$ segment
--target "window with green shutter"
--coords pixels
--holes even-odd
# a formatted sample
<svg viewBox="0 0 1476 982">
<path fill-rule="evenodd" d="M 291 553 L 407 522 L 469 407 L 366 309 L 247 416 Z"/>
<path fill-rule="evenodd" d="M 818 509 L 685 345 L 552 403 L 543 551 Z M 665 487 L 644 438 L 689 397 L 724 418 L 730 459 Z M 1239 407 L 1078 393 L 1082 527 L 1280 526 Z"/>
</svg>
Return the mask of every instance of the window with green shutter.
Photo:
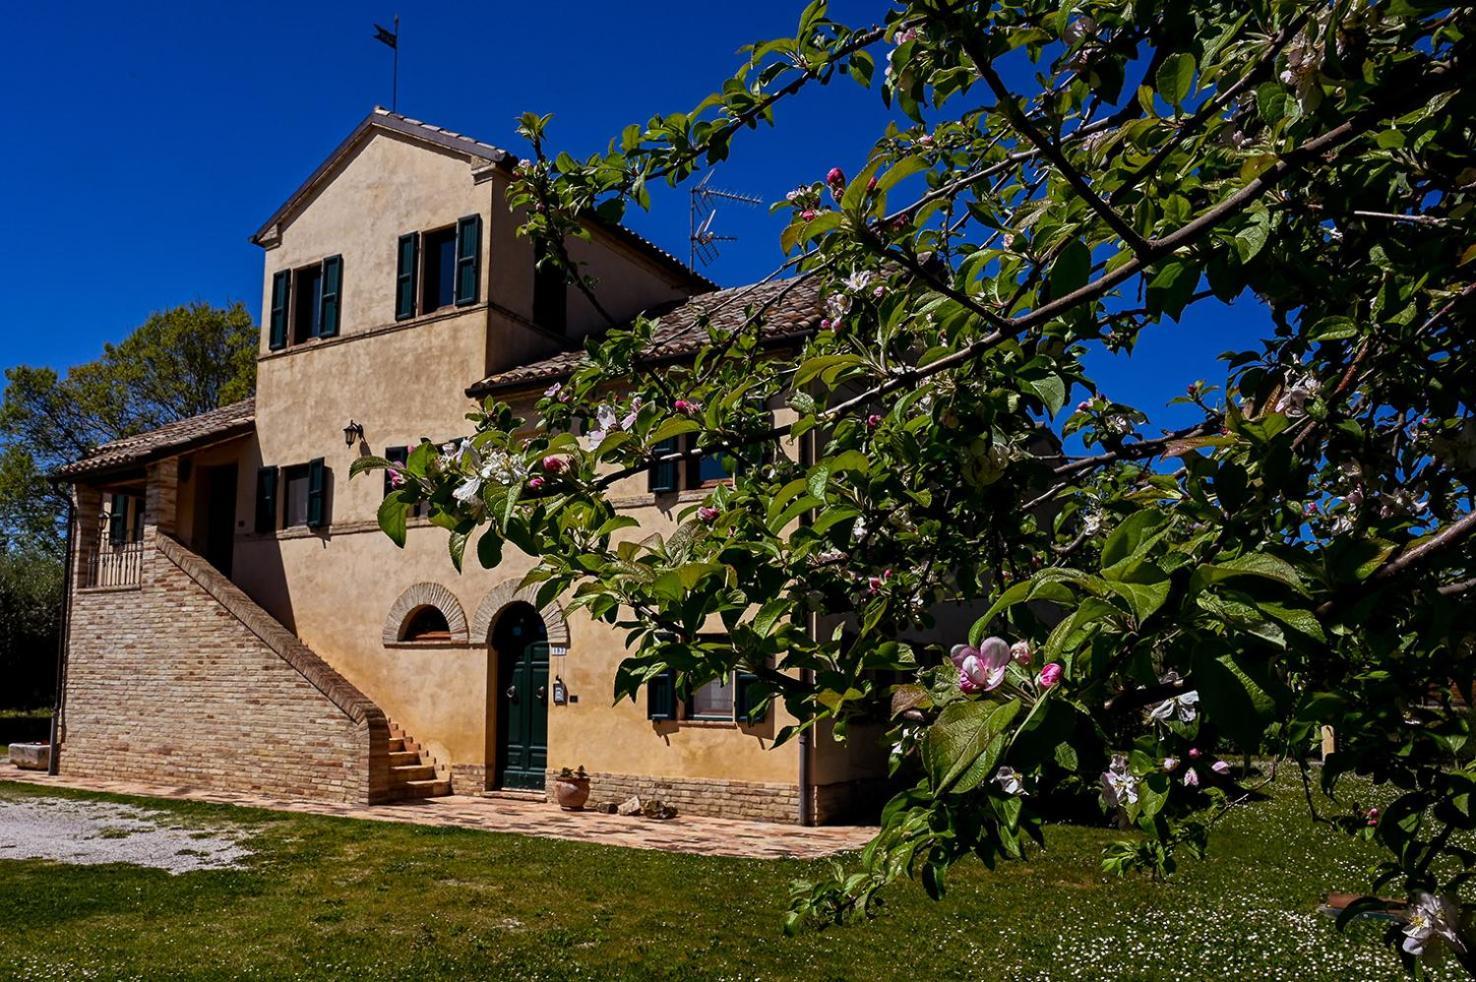
<svg viewBox="0 0 1476 982">
<path fill-rule="evenodd" d="M 400 236 L 398 244 L 395 320 L 404 320 L 414 317 L 416 312 L 417 280 L 419 244 L 420 235 L 417 231 Z"/>
<path fill-rule="evenodd" d="M 680 490 L 681 461 L 670 461 L 656 464 L 648 472 L 650 492 L 658 494 L 674 492 Z M 677 437 L 657 443 L 653 450 L 656 456 L 677 452 L 679 446 Z"/>
<path fill-rule="evenodd" d="M 734 696 L 734 710 L 737 721 L 743 725 L 754 726 L 763 723 L 768 715 L 768 702 L 766 694 L 758 684 L 758 676 L 750 672 L 738 672 L 736 678 L 736 690 Z"/>
<path fill-rule="evenodd" d="M 338 335 L 340 316 L 340 301 L 342 285 L 342 256 L 334 256 L 325 259 L 322 264 L 321 293 L 319 300 L 318 337 L 332 337 Z"/>
<path fill-rule="evenodd" d="M 458 220 L 456 230 L 456 261 L 455 304 L 459 306 L 476 303 L 479 298 L 479 282 L 482 223 L 480 215 L 470 215 Z"/>
<path fill-rule="evenodd" d="M 675 672 L 669 671 L 650 680 L 647 684 L 647 718 L 653 721 L 668 721 L 675 720 L 677 715 L 677 703 L 675 681 Z"/>
<path fill-rule="evenodd" d="M 108 528 L 109 543 L 114 546 L 123 545 L 127 540 L 127 510 L 128 496 L 120 493 L 114 493 L 111 497 Z"/>
<path fill-rule="evenodd" d="M 305 524 L 311 528 L 319 528 L 326 524 L 327 469 L 323 458 L 315 458 L 309 462 L 307 470 L 307 503 Z"/>
<path fill-rule="evenodd" d="M 291 272 L 283 270 L 273 275 L 272 292 L 269 319 L 269 350 L 279 350 L 286 347 L 288 325 L 291 277 Z"/>
<path fill-rule="evenodd" d="M 255 532 L 262 533 L 274 531 L 276 527 L 277 515 L 277 490 L 278 472 L 276 467 L 263 467 L 258 470 L 257 477 L 255 524 Z"/>
</svg>

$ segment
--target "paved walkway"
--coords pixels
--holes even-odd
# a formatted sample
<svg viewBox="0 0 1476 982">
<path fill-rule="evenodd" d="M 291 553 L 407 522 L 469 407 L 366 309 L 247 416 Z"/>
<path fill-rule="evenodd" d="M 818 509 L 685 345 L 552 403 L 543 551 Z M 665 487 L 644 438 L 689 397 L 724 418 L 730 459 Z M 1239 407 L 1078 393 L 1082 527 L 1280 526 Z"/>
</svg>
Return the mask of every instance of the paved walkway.
<svg viewBox="0 0 1476 982">
<path fill-rule="evenodd" d="M 753 858 L 818 858 L 863 847 L 876 830 L 866 827 L 844 826 L 807 827 L 685 815 L 663 821 L 590 812 L 565 812 L 553 804 L 508 799 L 456 796 L 372 806 L 271 798 L 255 794 L 187 787 L 49 776 L 43 772 L 21 770 L 0 760 L 0 781 L 17 781 L 34 785 L 139 796 L 219 803 L 299 813 L 421 825 L 461 827 L 626 847 L 693 854 Z"/>
</svg>

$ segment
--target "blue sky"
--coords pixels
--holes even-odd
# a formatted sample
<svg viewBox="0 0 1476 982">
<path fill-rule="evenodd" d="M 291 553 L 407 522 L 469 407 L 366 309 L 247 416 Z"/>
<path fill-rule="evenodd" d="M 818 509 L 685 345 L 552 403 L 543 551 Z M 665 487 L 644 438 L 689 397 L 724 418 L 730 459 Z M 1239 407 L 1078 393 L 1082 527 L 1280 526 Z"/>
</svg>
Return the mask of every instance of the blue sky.
<svg viewBox="0 0 1476 982">
<path fill-rule="evenodd" d="M 390 23 L 395 5 L 272 3 L 76 3 L 15 5 L 6 14 L 10 48 L 0 67 L 13 140 L 0 162 L 8 235 L 0 236 L 0 331 L 6 341 L 3 362 L 64 366 L 97 356 L 104 341 L 120 339 L 155 310 L 198 299 L 220 304 L 239 298 L 259 317 L 261 254 L 246 238 L 375 104 L 389 102 L 391 51 L 371 39 L 373 22 Z M 687 7 L 671 15 L 643 5 L 597 3 L 501 4 L 483 2 L 401 5 L 400 111 L 520 152 L 513 121 L 522 110 L 555 113 L 553 143 L 578 154 L 598 150 L 625 125 L 656 111 L 687 110 L 737 68 L 739 44 L 791 32 L 801 4 L 771 0 Z M 879 129 L 879 98 L 847 81 L 798 99 L 776 130 L 746 134 L 713 183 L 772 199 L 837 164 L 853 172 Z M 1142 343 L 1134 357 L 1101 360 L 1101 376 L 1110 394 L 1153 413 L 1195 375 L 1221 378 L 1213 356 L 1252 338 L 1265 319 L 1252 303 L 1244 302 L 1171 324 Z M 777 266 L 780 219 L 763 209 L 722 208 L 713 228 L 740 237 L 706 273 L 725 286 L 750 281 Z M 628 223 L 679 256 L 686 256 L 687 210 L 683 192 L 658 193 L 653 214 L 632 214 Z M 883 16 L 882 3 L 843 0 L 831 8 L 840 20 L 865 24 Z"/>
</svg>

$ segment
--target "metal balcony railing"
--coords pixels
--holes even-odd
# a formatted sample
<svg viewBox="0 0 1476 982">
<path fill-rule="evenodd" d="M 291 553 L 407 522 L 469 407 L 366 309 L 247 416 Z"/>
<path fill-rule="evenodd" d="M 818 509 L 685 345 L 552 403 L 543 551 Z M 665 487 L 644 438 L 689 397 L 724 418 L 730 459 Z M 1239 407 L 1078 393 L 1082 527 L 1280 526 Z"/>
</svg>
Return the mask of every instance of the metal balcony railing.
<svg viewBox="0 0 1476 982">
<path fill-rule="evenodd" d="M 143 558 L 143 543 L 139 541 L 117 544 L 103 543 L 95 547 L 85 559 L 82 574 L 81 588 L 137 586 L 140 582 Z"/>
</svg>

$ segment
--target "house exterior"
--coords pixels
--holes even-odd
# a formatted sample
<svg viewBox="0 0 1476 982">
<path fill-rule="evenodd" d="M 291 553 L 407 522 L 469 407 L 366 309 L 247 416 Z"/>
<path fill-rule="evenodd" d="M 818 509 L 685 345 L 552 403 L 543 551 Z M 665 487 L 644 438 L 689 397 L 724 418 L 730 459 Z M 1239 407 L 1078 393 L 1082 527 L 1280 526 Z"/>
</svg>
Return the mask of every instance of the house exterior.
<svg viewBox="0 0 1476 982">
<path fill-rule="evenodd" d="M 264 252 L 262 327 L 256 398 L 102 447 L 58 472 L 74 487 L 70 593 L 56 756 L 61 773 L 369 802 L 450 793 L 541 794 L 561 767 L 586 767 L 596 800 L 655 794 L 690 812 L 809 823 L 847 816 L 868 802 L 885 774 L 885 754 L 862 730 L 843 744 L 825 734 L 771 747 L 787 719 L 781 707 L 754 713 L 731 678 L 678 698 L 666 691 L 612 704 L 613 677 L 624 652 L 620 634 L 554 603 L 539 611 L 520 580 L 533 562 L 510 547 L 498 568 L 454 571 L 444 531 L 413 517 L 403 551 L 377 530 L 376 512 L 386 490 L 379 475 L 347 481 L 351 461 L 366 453 L 396 458 L 425 438 L 440 444 L 466 433 L 465 413 L 488 394 L 523 408 L 578 362 L 581 339 L 602 324 L 582 295 L 536 273 L 532 249 L 503 202 L 514 158 L 492 146 L 377 108 L 252 237 Z M 649 356 L 676 359 L 697 346 L 696 317 L 724 294 L 635 233 L 590 219 L 590 239 L 569 246 L 599 280 L 601 301 L 617 318 L 664 310 Z M 667 530 L 713 475 L 697 465 L 665 486 L 632 477 L 613 491 L 618 507 L 640 521 L 633 538 Z M 775 345 L 807 334 L 820 316 L 814 291 L 773 284 L 755 295 L 777 297 L 766 331 Z"/>
</svg>

